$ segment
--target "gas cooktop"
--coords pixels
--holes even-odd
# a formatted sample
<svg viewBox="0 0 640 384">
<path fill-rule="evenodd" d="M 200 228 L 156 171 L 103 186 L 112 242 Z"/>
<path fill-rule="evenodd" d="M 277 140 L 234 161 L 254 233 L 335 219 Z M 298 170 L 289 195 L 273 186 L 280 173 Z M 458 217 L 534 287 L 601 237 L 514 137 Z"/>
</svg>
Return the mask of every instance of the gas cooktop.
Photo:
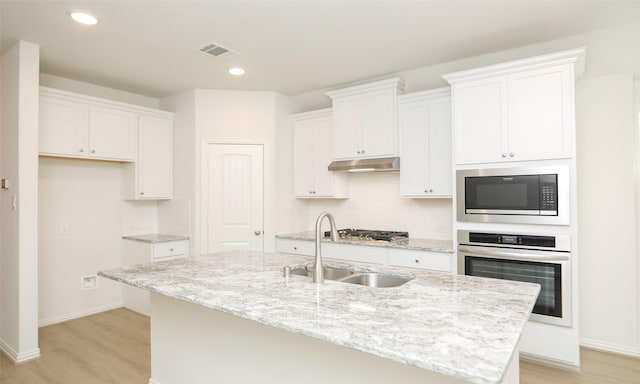
<svg viewBox="0 0 640 384">
<path fill-rule="evenodd" d="M 408 232 L 375 230 L 355 229 L 346 228 L 348 229 L 339 229 L 338 233 L 341 239 L 350 240 L 372 241 L 376 240 L 381 241 L 388 241 L 403 240 L 409 237 Z M 325 237 L 330 237 L 330 232 L 326 231 L 324 234 Z"/>
</svg>

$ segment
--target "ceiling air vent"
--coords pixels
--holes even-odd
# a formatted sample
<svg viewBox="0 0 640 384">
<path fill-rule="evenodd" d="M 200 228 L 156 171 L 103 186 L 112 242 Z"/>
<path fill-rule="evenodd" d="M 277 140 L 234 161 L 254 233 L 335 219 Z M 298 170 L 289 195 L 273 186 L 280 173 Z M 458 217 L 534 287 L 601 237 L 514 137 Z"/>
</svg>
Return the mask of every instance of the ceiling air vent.
<svg viewBox="0 0 640 384">
<path fill-rule="evenodd" d="M 200 52 L 216 58 L 222 59 L 223 58 L 227 58 L 238 55 L 239 53 L 214 42 L 208 42 L 196 48 L 196 50 Z"/>
</svg>

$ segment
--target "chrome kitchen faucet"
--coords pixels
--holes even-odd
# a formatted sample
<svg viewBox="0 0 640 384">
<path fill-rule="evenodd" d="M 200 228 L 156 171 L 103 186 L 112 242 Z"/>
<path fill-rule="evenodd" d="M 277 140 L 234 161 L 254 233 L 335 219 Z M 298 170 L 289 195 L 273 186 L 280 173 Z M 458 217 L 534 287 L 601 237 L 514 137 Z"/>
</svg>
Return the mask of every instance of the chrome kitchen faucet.
<svg viewBox="0 0 640 384">
<path fill-rule="evenodd" d="M 326 217 L 329 219 L 330 227 L 330 239 L 335 242 L 339 237 L 337 231 L 334 219 L 330 213 L 326 212 L 321 212 L 316 221 L 315 234 L 315 257 L 313 277 L 313 282 L 319 284 L 324 284 L 324 271 L 322 258 L 321 253 L 321 225 L 324 218 Z"/>
</svg>

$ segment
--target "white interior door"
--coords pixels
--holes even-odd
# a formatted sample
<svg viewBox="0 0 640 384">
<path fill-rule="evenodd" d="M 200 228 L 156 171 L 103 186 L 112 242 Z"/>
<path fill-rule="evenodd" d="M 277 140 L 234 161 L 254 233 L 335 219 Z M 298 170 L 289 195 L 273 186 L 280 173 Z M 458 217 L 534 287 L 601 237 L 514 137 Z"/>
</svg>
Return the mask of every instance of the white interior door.
<svg viewBox="0 0 640 384">
<path fill-rule="evenodd" d="M 209 144 L 208 152 L 208 252 L 218 252 L 238 249 L 249 251 L 263 251 L 263 146 L 256 144 Z"/>
</svg>

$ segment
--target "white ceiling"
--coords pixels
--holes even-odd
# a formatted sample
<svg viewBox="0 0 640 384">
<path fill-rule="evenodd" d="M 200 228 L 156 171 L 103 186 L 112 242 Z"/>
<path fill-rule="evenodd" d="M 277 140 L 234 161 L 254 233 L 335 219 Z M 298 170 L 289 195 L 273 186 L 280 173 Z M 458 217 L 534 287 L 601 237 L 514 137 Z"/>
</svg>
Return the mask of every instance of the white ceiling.
<svg viewBox="0 0 640 384">
<path fill-rule="evenodd" d="M 162 97 L 195 88 L 275 91 L 290 95 L 393 74 L 398 72 L 449 61 L 522 46 L 611 26 L 640 20 L 640 1 L 355 1 L 294 1 L 71 1 L 20 1 L 0 0 L 1 48 L 3 52 L 18 40 L 26 40 L 41 45 L 41 72 L 154 97 Z M 241 53 L 223 61 L 197 52 L 195 48 L 211 40 Z M 68 18 L 68 11 L 73 9 L 89 10 L 99 17 L 100 23 L 92 27 L 77 25 Z M 230 66 L 243 66 L 248 73 L 242 77 L 233 77 L 226 72 Z"/>
</svg>

